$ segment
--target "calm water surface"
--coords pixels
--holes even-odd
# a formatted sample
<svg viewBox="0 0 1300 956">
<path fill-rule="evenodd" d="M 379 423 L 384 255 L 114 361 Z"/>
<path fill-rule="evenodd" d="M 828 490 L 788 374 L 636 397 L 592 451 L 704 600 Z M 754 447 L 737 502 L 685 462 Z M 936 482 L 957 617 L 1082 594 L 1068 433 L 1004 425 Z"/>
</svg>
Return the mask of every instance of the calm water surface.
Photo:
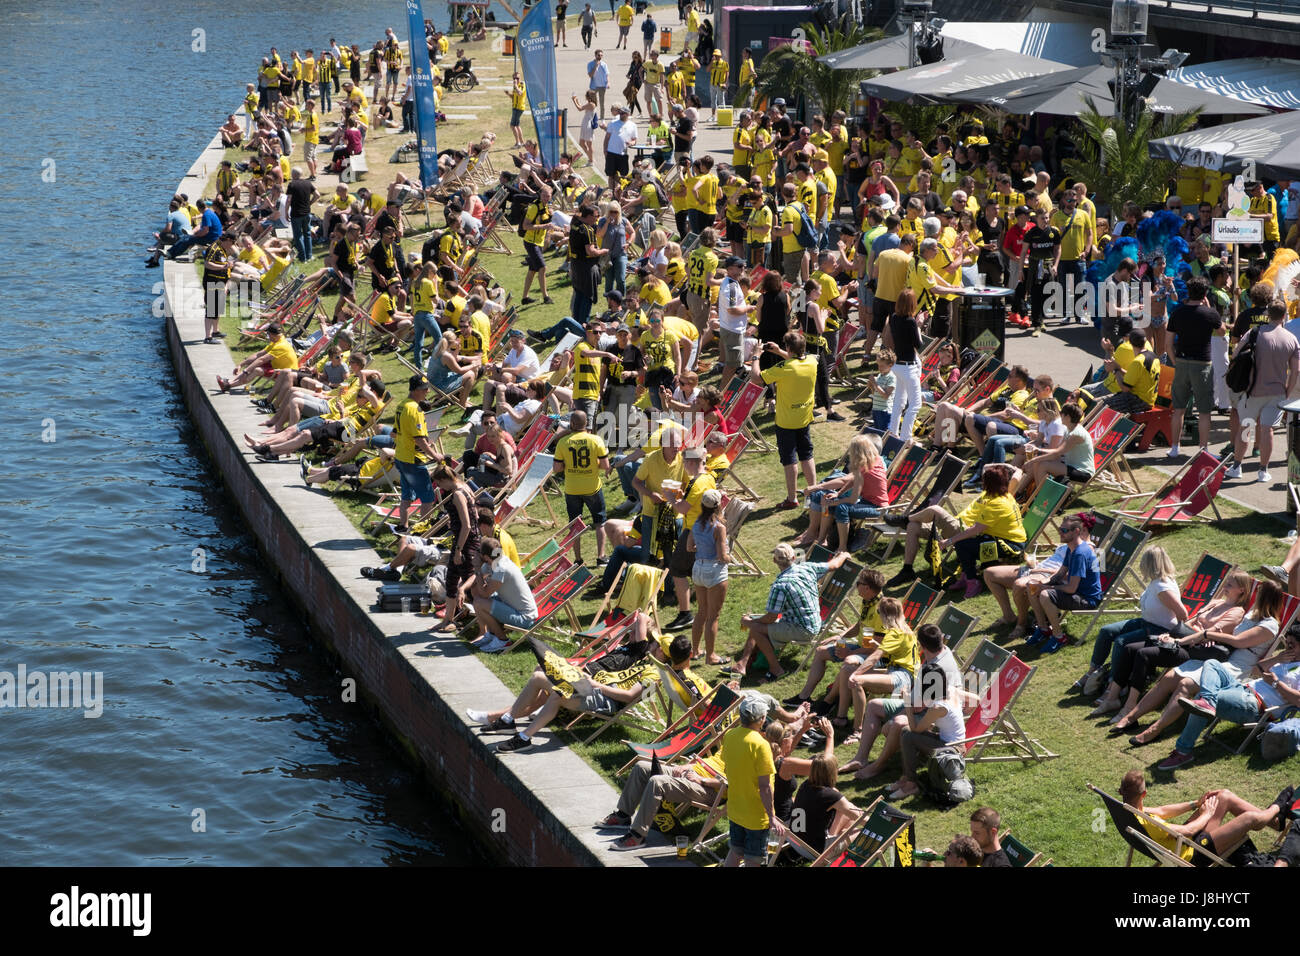
<svg viewBox="0 0 1300 956">
<path fill-rule="evenodd" d="M 315 645 L 266 571 L 238 514 L 212 474 L 178 395 L 160 325 L 149 309 L 161 271 L 142 269 L 144 239 L 160 226 L 175 184 L 241 97 L 242 85 L 266 47 L 319 49 L 332 37 L 369 46 L 389 25 L 405 36 L 404 3 L 357 0 L 284 4 L 238 1 L 20 3 L 0 1 L 0 88 L 8 101 L 26 104 L 6 124 L 0 190 L 5 246 L 0 263 L 0 423 L 5 442 L 0 474 L 0 671 L 102 671 L 105 703 L 98 720 L 69 709 L 0 709 L 0 864 L 130 865 L 135 864 L 466 864 L 482 859 L 360 706 L 340 703 L 340 675 Z M 195 549 L 203 549 L 207 569 L 195 572 Z M 192 52 L 200 35 L 207 52 Z"/>
</svg>

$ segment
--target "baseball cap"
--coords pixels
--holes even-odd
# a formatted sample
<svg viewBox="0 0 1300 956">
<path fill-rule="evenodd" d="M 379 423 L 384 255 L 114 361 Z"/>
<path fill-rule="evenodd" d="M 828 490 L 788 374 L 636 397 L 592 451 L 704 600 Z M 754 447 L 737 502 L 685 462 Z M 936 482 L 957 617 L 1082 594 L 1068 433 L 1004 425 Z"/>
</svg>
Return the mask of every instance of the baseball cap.
<svg viewBox="0 0 1300 956">
<path fill-rule="evenodd" d="M 777 545 L 773 551 L 773 557 L 782 557 L 789 562 L 793 562 L 795 558 L 795 552 L 793 548 L 790 544 L 782 542 Z"/>
<path fill-rule="evenodd" d="M 739 716 L 742 723 L 747 725 L 761 720 L 765 720 L 769 710 L 767 702 L 762 697 L 746 695 L 742 699 L 738 708 Z"/>
<path fill-rule="evenodd" d="M 622 302 L 624 297 L 623 294 L 616 289 L 612 289 L 606 293 L 606 297 L 616 302 Z"/>
<path fill-rule="evenodd" d="M 1030 215 L 1030 209 L 1024 205 L 1020 205 L 1014 210 L 1014 214 L 1018 216 L 1021 215 Z"/>
<path fill-rule="evenodd" d="M 746 261 L 741 257 L 732 255 L 727 257 L 724 262 L 724 267 L 729 268 L 735 266 L 743 267 L 746 265 Z"/>
<path fill-rule="evenodd" d="M 940 211 L 939 215 L 943 216 L 947 216 L 951 217 L 956 215 L 956 213 L 952 207 L 949 206 L 944 208 Z"/>
<path fill-rule="evenodd" d="M 820 161 L 829 162 L 829 153 L 824 149 L 817 149 L 814 153 L 812 157 L 814 161 Z"/>
<path fill-rule="evenodd" d="M 631 327 L 625 323 L 619 323 L 615 330 L 616 334 L 617 333 L 631 332 Z"/>
<path fill-rule="evenodd" d="M 772 101 L 772 106 L 783 106 L 787 105 L 784 98 L 777 98 Z"/>
<path fill-rule="evenodd" d="M 684 459 L 693 460 L 703 460 L 705 456 L 703 448 L 696 446 L 685 449 L 682 454 Z"/>
<path fill-rule="evenodd" d="M 706 508 L 715 509 L 720 506 L 722 497 L 721 492 L 716 489 L 707 489 L 701 497 L 701 505 Z"/>
<path fill-rule="evenodd" d="M 508 338 L 520 337 L 521 338 L 525 336 L 524 330 L 517 328 L 511 328 L 507 335 Z"/>
<path fill-rule="evenodd" d="M 417 374 L 411 376 L 408 381 L 408 387 L 410 391 L 414 391 L 428 388 L 429 384 L 424 375 Z"/>
</svg>

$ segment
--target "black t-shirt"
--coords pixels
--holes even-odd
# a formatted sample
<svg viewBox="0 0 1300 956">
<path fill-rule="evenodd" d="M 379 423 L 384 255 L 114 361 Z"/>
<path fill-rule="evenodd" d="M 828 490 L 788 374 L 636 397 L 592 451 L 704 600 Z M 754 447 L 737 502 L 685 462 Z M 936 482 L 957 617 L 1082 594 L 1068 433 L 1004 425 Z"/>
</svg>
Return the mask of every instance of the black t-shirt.
<svg viewBox="0 0 1300 956">
<path fill-rule="evenodd" d="M 780 344 L 788 329 L 789 301 L 784 291 L 772 295 L 765 292 L 760 298 L 758 337 L 762 343 L 771 342 Z"/>
<path fill-rule="evenodd" d="M 1233 338 L 1239 338 L 1246 334 L 1255 325 L 1268 325 L 1267 309 L 1260 307 L 1252 307 L 1239 313 L 1236 323 L 1232 327 L 1231 334 Z"/>
<path fill-rule="evenodd" d="M 589 225 L 576 218 L 571 222 L 569 240 L 570 258 L 583 266 L 592 262 L 596 259 L 587 255 L 586 249 L 588 245 L 598 246 L 594 227 Z"/>
<path fill-rule="evenodd" d="M 312 183 L 305 179 L 291 179 L 289 183 L 285 185 L 285 191 L 289 199 L 290 209 L 290 217 L 295 218 L 304 218 L 310 215 L 312 197 L 314 190 Z"/>
<path fill-rule="evenodd" d="M 993 251 L 987 251 L 982 248 L 979 253 L 979 258 L 986 258 L 996 257 L 997 250 L 1001 248 L 1001 238 L 1005 231 L 1005 221 L 999 218 L 995 224 L 990 223 L 982 216 L 977 218 L 976 225 L 982 236 L 983 243 L 993 243 Z"/>
<path fill-rule="evenodd" d="M 677 123 L 674 129 L 674 147 L 677 152 L 689 152 L 693 138 L 695 125 L 690 118 L 683 116 Z"/>
<path fill-rule="evenodd" d="M 399 228 L 399 223 L 386 209 L 379 214 L 376 220 L 373 232 L 377 236 L 382 236 L 384 229 L 388 227 Z"/>
<path fill-rule="evenodd" d="M 1011 867 L 1012 865 L 1005 851 L 1000 849 L 991 853 L 984 854 L 981 866 L 982 868 L 999 867 Z"/>
<path fill-rule="evenodd" d="M 1195 304 L 1189 303 L 1181 305 L 1170 315 L 1167 326 L 1169 331 L 1175 335 L 1175 358 L 1199 362 L 1211 362 L 1211 351 L 1210 344 L 1213 332 L 1222 326 L 1223 322 L 1218 312 L 1204 301 Z"/>
<path fill-rule="evenodd" d="M 804 833 L 799 834 L 808 846 L 819 853 L 825 849 L 827 831 L 833 818 L 833 809 L 840 801 L 843 795 L 836 788 L 810 784 L 807 780 L 801 785 L 794 799 L 794 810 L 803 810 Z"/>
<path fill-rule="evenodd" d="M 1053 226 L 1043 229 L 1036 225 L 1024 236 L 1024 243 L 1028 250 L 1030 258 L 1034 260 L 1052 260 L 1055 256 L 1056 248 L 1060 245 L 1062 238 L 1060 230 Z"/>
<path fill-rule="evenodd" d="M 773 122 L 772 127 L 773 133 L 776 138 L 782 147 L 789 144 L 793 140 L 794 136 L 792 124 L 788 117 L 782 116 Z"/>
<path fill-rule="evenodd" d="M 915 364 L 917 360 L 918 349 L 922 346 L 919 330 L 914 316 L 905 316 L 894 314 L 889 317 L 889 326 L 898 363 L 905 364 Z"/>
<path fill-rule="evenodd" d="M 375 244 L 368 254 L 369 260 L 380 274 L 386 277 L 391 278 L 397 274 L 397 261 L 400 256 L 400 249 L 395 245 L 388 249 L 381 241 Z"/>
</svg>

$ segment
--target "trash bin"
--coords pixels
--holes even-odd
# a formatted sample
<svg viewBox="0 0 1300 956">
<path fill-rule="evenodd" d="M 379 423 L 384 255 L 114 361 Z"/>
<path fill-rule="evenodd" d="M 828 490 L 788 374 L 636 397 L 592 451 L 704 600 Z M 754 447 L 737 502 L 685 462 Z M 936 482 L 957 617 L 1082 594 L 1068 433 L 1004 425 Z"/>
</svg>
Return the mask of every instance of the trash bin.
<svg viewBox="0 0 1300 956">
<path fill-rule="evenodd" d="M 982 355 L 993 354 L 1000 360 L 1005 360 L 1005 329 L 1009 298 L 1014 293 L 1011 289 L 982 287 L 977 288 L 967 287 L 960 301 L 960 313 L 957 325 L 957 341 L 962 350 L 969 348 Z"/>
<path fill-rule="evenodd" d="M 511 35 L 504 35 L 502 42 L 502 55 L 506 57 L 510 57 L 514 56 L 515 50 L 515 37 Z"/>
<path fill-rule="evenodd" d="M 669 53 L 672 48 L 672 29 L 661 29 L 659 36 L 660 52 L 664 54 Z"/>
</svg>

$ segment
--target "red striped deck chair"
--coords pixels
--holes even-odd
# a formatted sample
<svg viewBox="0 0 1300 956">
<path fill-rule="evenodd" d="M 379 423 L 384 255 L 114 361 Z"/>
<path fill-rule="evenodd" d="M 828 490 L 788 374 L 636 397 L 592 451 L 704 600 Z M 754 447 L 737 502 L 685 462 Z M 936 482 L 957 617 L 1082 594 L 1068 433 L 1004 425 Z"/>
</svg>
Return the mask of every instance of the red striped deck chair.
<svg viewBox="0 0 1300 956">
<path fill-rule="evenodd" d="M 739 494 L 749 500 L 755 502 L 762 499 L 740 476 L 736 470 L 737 463 L 750 445 L 750 438 L 741 432 L 732 435 L 725 449 L 725 453 L 729 463 L 727 468 L 717 480 L 716 484 L 720 488 L 728 478 L 734 481 L 740 488 Z"/>
<path fill-rule="evenodd" d="M 1104 408 L 1085 426 L 1094 440 L 1094 467 L 1092 476 L 1083 482 L 1070 482 L 1073 495 L 1080 495 L 1093 483 L 1114 490 L 1141 493 L 1136 477 L 1124 454 L 1125 449 L 1140 435 L 1141 427 L 1128 416 L 1120 415 L 1110 408 Z"/>
<path fill-rule="evenodd" d="M 898 455 L 889 472 L 887 483 L 888 503 L 885 512 L 898 512 L 909 513 L 919 508 L 934 505 L 947 505 L 952 494 L 960 482 L 968 463 L 952 454 L 945 453 L 937 459 L 925 482 L 920 479 L 931 459 L 931 454 L 920 445 L 911 445 Z M 896 544 L 906 536 L 906 529 L 890 526 L 877 521 L 866 525 L 869 537 L 865 547 L 868 552 L 880 542 L 886 544 L 880 561 L 888 560 Z"/>
<path fill-rule="evenodd" d="M 640 759 L 650 760 L 657 756 L 663 764 L 679 763 L 689 758 L 706 753 L 716 745 L 729 725 L 741 699 L 740 695 L 724 684 L 719 684 L 690 710 L 681 715 L 651 742 L 642 743 L 626 740 L 622 741 L 633 751 L 633 757 L 619 769 L 618 774 L 623 775 Z"/>
<path fill-rule="evenodd" d="M 546 572 L 551 564 L 559 561 L 572 546 L 574 542 L 588 528 L 581 516 L 572 520 L 560 534 L 548 540 L 523 559 L 525 576 L 531 580 L 535 575 Z M 498 513 L 498 524 L 501 517 Z"/>
<path fill-rule="evenodd" d="M 772 447 L 758 432 L 752 425 L 751 418 L 754 409 L 762 399 L 765 391 L 764 384 L 746 380 L 735 400 L 722 417 L 722 428 L 728 435 L 743 431 L 755 446 L 769 452 Z"/>
<path fill-rule="evenodd" d="M 941 593 L 920 581 L 914 581 L 900 600 L 903 607 L 904 618 L 909 627 L 916 628 L 927 614 L 937 605 Z"/>
<path fill-rule="evenodd" d="M 1209 507 L 1218 521 L 1224 520 L 1214 500 L 1219 491 L 1232 456 L 1225 456 L 1222 460 L 1207 451 L 1201 450 L 1159 489 L 1148 494 L 1128 495 L 1121 499 L 1143 498 L 1139 506 L 1113 510 L 1115 514 L 1138 520 L 1143 528 L 1155 524 L 1187 524 L 1209 520 L 1201 514 Z"/>
<path fill-rule="evenodd" d="M 667 569 L 629 563 L 625 563 L 594 613 L 588 626 L 577 631 L 576 635 L 580 645 L 576 655 L 580 658 L 589 658 L 598 651 L 611 649 L 627 635 L 638 612 L 646 613 L 652 618 L 656 631 L 662 633 L 657 611 L 657 599 L 667 576 Z M 639 568 L 652 579 L 640 602 L 633 601 L 628 593 L 627 584 L 632 568 Z"/>
<path fill-rule="evenodd" d="M 732 376 L 727 385 L 722 391 L 719 400 L 719 408 L 723 410 L 724 415 L 732 406 L 743 389 L 747 379 L 739 373 Z"/>
<path fill-rule="evenodd" d="M 1002 762 L 1006 761 L 1039 762 L 1059 756 L 1031 737 L 1020 727 L 1012 711 L 1012 707 L 1036 671 L 1009 651 L 985 639 L 962 669 L 966 691 L 978 693 L 979 701 L 975 709 L 966 719 L 964 738 L 950 745 L 965 751 L 967 762 Z M 1012 752 L 985 753 L 989 747 L 1007 748 Z"/>
<path fill-rule="evenodd" d="M 847 374 L 847 356 L 862 326 L 857 322 L 847 322 L 841 327 L 837 341 L 836 352 L 830 367 L 831 380 L 847 384 L 852 384 L 856 383 L 856 378 Z"/>
<path fill-rule="evenodd" d="M 595 576 L 584 564 L 571 567 L 556 579 L 548 583 L 544 594 L 537 600 L 538 616 L 535 624 L 527 630 L 504 625 L 507 630 L 519 630 L 521 635 L 507 647 L 507 651 L 513 650 L 526 640 L 539 632 L 548 630 L 570 634 L 577 630 L 578 622 L 570 604 Z M 562 610 L 567 614 L 571 627 L 570 631 L 557 630 L 553 622 Z"/>
<path fill-rule="evenodd" d="M 693 415 L 690 428 L 685 431 L 681 448 L 703 447 L 707 437 L 716 427 L 701 415 Z"/>
<path fill-rule="evenodd" d="M 913 847 L 911 835 L 915 818 L 884 802 L 884 797 L 877 797 L 843 833 L 829 841 L 823 853 L 812 862 L 813 867 L 861 868 L 883 864 L 888 866 L 903 858 L 910 860 Z"/>
</svg>

